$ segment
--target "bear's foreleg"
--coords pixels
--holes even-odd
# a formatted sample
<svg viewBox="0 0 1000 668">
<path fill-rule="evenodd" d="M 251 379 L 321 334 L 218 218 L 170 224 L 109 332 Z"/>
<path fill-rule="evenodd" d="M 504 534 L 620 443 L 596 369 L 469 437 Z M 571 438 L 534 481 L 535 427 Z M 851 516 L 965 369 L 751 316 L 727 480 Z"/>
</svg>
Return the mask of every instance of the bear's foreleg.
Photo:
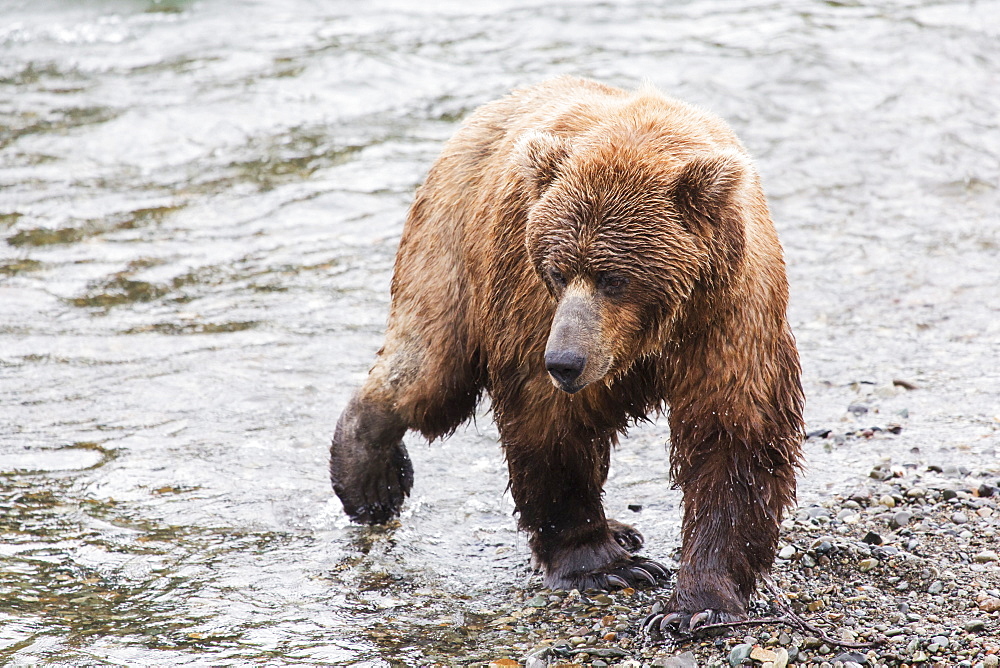
<svg viewBox="0 0 1000 668">
<path fill-rule="evenodd" d="M 383 523 L 397 516 L 413 482 L 413 468 L 402 439 L 407 427 L 402 419 L 389 408 L 367 396 L 363 387 L 352 398 L 339 419 L 330 449 L 330 474 L 333 487 L 343 504 L 346 513 L 356 522 L 367 524 Z"/>
<path fill-rule="evenodd" d="M 553 589 L 606 589 L 654 584 L 667 577 L 667 570 L 660 563 L 630 554 L 642 547 L 642 535 L 631 526 L 606 518 L 601 498 L 603 484 L 607 474 L 610 441 L 599 437 L 579 438 L 566 437 L 548 442 L 544 434 L 536 433 L 533 440 L 526 442 L 512 436 L 508 427 L 502 433 L 510 475 L 512 494 L 518 507 L 520 527 L 529 533 L 534 564 L 544 573 L 544 585 Z"/>
</svg>

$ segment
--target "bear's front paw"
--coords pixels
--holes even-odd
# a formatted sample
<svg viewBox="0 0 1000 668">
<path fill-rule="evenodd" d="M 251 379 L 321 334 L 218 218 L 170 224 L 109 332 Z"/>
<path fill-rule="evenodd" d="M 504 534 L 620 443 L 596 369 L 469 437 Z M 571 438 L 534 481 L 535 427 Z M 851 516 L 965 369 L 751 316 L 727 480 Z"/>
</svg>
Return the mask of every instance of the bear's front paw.
<svg viewBox="0 0 1000 668">
<path fill-rule="evenodd" d="M 641 533 L 632 526 L 613 519 L 607 519 L 608 527 L 613 537 L 618 544 L 630 553 L 634 553 L 640 550 L 644 543 L 644 539 Z"/>
<path fill-rule="evenodd" d="M 547 573 L 545 580 L 546 586 L 553 589 L 597 589 L 610 590 L 630 587 L 655 586 L 670 579 L 668 570 L 664 565 L 652 560 L 631 555 L 601 567 L 588 570 L 551 571 Z"/>
<path fill-rule="evenodd" d="M 746 608 L 747 601 L 731 577 L 716 571 L 705 571 L 695 572 L 691 569 L 685 569 L 682 565 L 677 577 L 675 589 L 670 598 L 665 603 L 661 601 L 654 604 L 653 610 L 643 623 L 643 628 L 651 635 L 670 633 L 689 634 L 704 626 L 741 621 L 747 619 Z"/>
<path fill-rule="evenodd" d="M 746 619 L 746 615 L 741 613 L 718 609 L 708 608 L 697 610 L 671 610 L 670 603 L 665 604 L 661 601 L 657 601 L 653 606 L 652 611 L 642 623 L 643 630 L 653 638 L 661 637 L 668 633 L 686 635 L 694 632 L 703 626 L 736 622 Z"/>
<path fill-rule="evenodd" d="M 342 502 L 346 513 L 353 521 L 367 525 L 381 524 L 398 517 L 405 498 L 409 493 L 413 480 L 413 468 L 407 453 L 401 444 L 387 456 L 373 456 L 369 451 L 338 449 L 336 441 L 331 451 L 330 474 L 334 490 Z"/>
</svg>

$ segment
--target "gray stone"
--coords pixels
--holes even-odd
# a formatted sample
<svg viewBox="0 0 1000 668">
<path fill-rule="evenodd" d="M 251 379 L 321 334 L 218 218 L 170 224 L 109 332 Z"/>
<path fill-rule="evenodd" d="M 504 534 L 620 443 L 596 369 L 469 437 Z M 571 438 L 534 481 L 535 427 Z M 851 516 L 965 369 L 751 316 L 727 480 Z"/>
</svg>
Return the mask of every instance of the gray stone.
<svg viewBox="0 0 1000 668">
<path fill-rule="evenodd" d="M 963 629 L 967 632 L 972 633 L 977 633 L 985 630 L 986 624 L 985 620 L 979 619 L 970 619 L 963 625 Z"/>
<path fill-rule="evenodd" d="M 941 593 L 944 589 L 944 585 L 942 581 L 938 580 L 932 582 L 927 591 L 931 594 L 934 595 Z"/>
<path fill-rule="evenodd" d="M 964 524 L 968 522 L 968 516 L 964 513 L 960 512 L 956 512 L 950 518 L 953 523 L 958 524 Z"/>
<path fill-rule="evenodd" d="M 907 511 L 899 511 L 893 515 L 889 522 L 889 526 L 893 529 L 899 529 L 907 525 L 913 517 L 913 514 Z"/>
<path fill-rule="evenodd" d="M 984 668 L 998 668 L 998 665 L 1000 665 L 1000 658 L 995 654 L 989 654 L 983 658 L 983 662 Z"/>
<path fill-rule="evenodd" d="M 949 640 L 947 637 L 940 635 L 934 636 L 931 640 L 931 642 L 938 645 L 942 648 L 947 648 L 949 645 Z"/>
<path fill-rule="evenodd" d="M 998 561 L 999 558 L 997 552 L 990 550 L 985 550 L 981 552 L 974 555 L 973 560 L 977 563 L 988 563 Z"/>
<path fill-rule="evenodd" d="M 777 556 L 782 559 L 791 559 L 795 555 L 796 551 L 795 547 L 790 545 L 786 545 L 779 551 Z"/>
<path fill-rule="evenodd" d="M 754 646 L 744 643 L 733 647 L 729 654 L 728 659 L 730 666 L 738 666 L 742 664 L 744 660 L 748 658 Z"/>
<path fill-rule="evenodd" d="M 660 658 L 653 661 L 651 665 L 655 667 L 666 668 L 698 668 L 698 663 L 693 653 L 689 651 L 672 657 Z"/>
</svg>

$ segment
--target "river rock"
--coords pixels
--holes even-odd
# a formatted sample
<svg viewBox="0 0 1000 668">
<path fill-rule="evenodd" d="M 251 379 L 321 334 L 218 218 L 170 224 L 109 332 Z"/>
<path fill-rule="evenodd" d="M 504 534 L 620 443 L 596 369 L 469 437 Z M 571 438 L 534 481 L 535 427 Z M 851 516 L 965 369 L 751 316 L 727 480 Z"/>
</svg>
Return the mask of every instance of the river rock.
<svg viewBox="0 0 1000 668">
<path fill-rule="evenodd" d="M 730 666 L 738 666 L 742 664 L 744 660 L 750 657 L 753 646 L 749 644 L 744 643 L 736 645 L 732 648 L 729 654 L 728 659 Z"/>
</svg>

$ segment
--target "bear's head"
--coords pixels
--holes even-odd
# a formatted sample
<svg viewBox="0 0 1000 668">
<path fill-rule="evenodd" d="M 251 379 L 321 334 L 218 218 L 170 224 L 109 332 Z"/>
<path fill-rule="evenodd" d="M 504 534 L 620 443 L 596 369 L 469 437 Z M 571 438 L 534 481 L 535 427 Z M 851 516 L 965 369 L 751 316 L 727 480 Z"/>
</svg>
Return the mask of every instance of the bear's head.
<svg viewBox="0 0 1000 668">
<path fill-rule="evenodd" d="M 745 227 L 742 210 L 751 205 L 742 201 L 753 169 L 739 148 L 679 145 L 676 138 L 624 129 L 571 139 L 533 130 L 520 138 L 513 153 L 529 198 L 526 244 L 534 269 L 556 303 L 543 360 L 553 383 L 562 390 L 573 394 L 590 384 L 625 372 L 639 358 L 664 351 L 663 343 L 694 294 L 719 289 L 743 254 Z"/>
</svg>

